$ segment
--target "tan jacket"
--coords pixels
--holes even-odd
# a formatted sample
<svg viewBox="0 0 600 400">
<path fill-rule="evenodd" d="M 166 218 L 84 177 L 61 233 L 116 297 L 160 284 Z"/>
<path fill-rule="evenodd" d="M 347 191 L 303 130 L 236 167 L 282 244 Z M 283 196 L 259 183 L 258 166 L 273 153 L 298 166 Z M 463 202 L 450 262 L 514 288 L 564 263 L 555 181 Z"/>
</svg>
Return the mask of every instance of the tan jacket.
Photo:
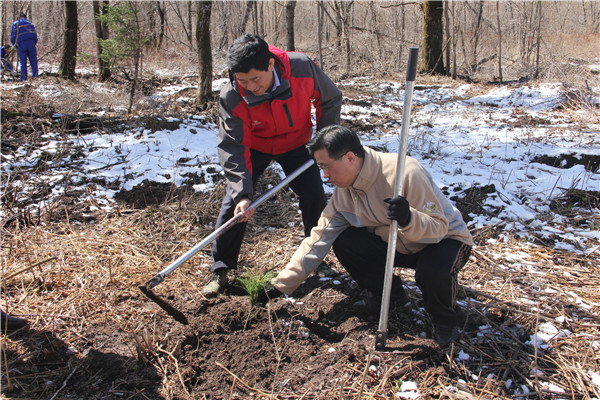
<svg viewBox="0 0 600 400">
<path fill-rule="evenodd" d="M 310 236 L 304 239 L 285 268 L 272 281 L 273 286 L 282 292 L 289 295 L 314 271 L 328 253 L 338 235 L 349 226 L 366 227 L 387 242 L 391 223 L 387 216 L 388 205 L 383 200 L 394 196 L 393 192 L 397 163 L 397 154 L 378 152 L 365 147 L 366 153 L 362 168 L 353 185 L 347 188 L 335 188 L 331 199 L 322 213 L 317 226 L 312 229 Z M 399 253 L 408 254 L 419 252 L 430 244 L 438 243 L 443 239 L 449 238 L 473 245 L 472 237 L 460 213 L 444 195 L 434 182 L 431 176 L 418 161 L 407 155 L 405 163 L 403 194 L 410 204 L 412 217 L 410 222 L 406 227 L 398 229 L 398 236 L 396 249 Z"/>
</svg>

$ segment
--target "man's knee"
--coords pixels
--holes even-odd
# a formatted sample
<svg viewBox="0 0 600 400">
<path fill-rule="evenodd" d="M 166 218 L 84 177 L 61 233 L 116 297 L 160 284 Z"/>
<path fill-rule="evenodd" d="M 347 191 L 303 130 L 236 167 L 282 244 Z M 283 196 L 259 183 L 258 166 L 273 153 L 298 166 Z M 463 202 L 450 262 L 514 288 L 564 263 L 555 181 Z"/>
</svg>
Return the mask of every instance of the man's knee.
<svg viewBox="0 0 600 400">
<path fill-rule="evenodd" d="M 340 251 L 346 252 L 348 248 L 352 248 L 356 245 L 354 229 L 352 228 L 347 228 L 339 234 L 339 236 L 335 240 L 333 244 L 333 249 L 336 254 Z"/>
</svg>

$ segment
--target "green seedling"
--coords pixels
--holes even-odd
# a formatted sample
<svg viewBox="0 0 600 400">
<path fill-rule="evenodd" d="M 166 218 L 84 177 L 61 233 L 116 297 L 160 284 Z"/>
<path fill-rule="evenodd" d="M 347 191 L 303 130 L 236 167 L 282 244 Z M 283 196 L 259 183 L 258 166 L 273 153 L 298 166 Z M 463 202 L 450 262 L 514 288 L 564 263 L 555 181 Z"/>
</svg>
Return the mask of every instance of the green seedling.
<svg viewBox="0 0 600 400">
<path fill-rule="evenodd" d="M 245 269 L 237 280 L 237 284 L 247 292 L 252 306 L 259 306 L 258 301 L 259 295 L 265 291 L 267 291 L 272 288 L 270 282 L 276 275 L 275 271 L 267 271 L 266 274 L 255 269 Z"/>
</svg>

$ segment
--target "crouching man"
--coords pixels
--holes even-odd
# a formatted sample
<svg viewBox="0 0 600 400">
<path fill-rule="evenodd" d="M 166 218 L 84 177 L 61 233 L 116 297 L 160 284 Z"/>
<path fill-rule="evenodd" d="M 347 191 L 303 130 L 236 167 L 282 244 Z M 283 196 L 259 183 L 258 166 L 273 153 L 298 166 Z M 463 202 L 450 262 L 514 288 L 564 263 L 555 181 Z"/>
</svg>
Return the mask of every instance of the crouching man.
<svg viewBox="0 0 600 400">
<path fill-rule="evenodd" d="M 394 184 L 397 166 L 397 154 L 384 153 L 363 147 L 357 134 L 346 127 L 336 125 L 323 128 L 307 145 L 321 170 L 324 178 L 335 185 L 333 195 L 321 215 L 318 224 L 302 242 L 287 265 L 271 282 L 274 289 L 265 294 L 265 300 L 284 294 L 290 295 L 317 267 L 332 247 L 339 262 L 358 284 L 380 298 L 382 294 L 386 262 L 387 243 L 391 220 L 397 220 L 398 226 L 395 266 L 415 269 L 415 280 L 423 295 L 425 306 L 434 325 L 434 338 L 442 347 L 457 340 L 461 314 L 456 305 L 456 297 L 458 288 L 457 275 L 470 256 L 473 240 L 460 213 L 443 194 L 433 181 L 431 176 L 419 162 L 411 157 L 406 157 L 402 196 L 394 196 Z M 392 301 L 405 302 L 407 298 L 400 277 L 394 276 L 392 287 Z"/>
</svg>

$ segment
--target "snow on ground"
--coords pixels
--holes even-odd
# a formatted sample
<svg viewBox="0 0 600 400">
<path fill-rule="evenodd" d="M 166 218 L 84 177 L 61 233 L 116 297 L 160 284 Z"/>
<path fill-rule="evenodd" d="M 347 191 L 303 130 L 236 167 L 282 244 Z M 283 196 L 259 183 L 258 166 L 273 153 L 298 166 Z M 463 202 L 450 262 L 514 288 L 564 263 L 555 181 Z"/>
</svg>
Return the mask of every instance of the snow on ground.
<svg viewBox="0 0 600 400">
<path fill-rule="evenodd" d="M 584 126 L 573 124 L 569 113 L 557 112 L 556 108 L 560 103 L 560 84 L 546 84 L 494 87 L 478 88 L 476 93 L 470 84 L 455 86 L 419 87 L 414 91 L 408 152 L 426 166 L 438 184 L 451 192 L 494 183 L 496 192 L 490 194 L 483 205 L 484 209 L 500 209 L 498 216 L 474 215 L 470 226 L 476 228 L 500 223 L 511 230 L 522 231 L 521 236 L 526 237 L 530 228 L 563 238 L 560 245 L 564 250 L 586 253 L 595 250 L 586 243 L 600 239 L 598 229 L 556 229 L 566 221 L 559 215 L 540 221 L 539 215 L 548 213 L 550 201 L 570 189 L 600 191 L 600 173 L 587 171 L 583 165 L 559 168 L 536 162 L 536 157 L 570 155 L 579 158 L 584 154 L 600 156 L 599 124 Z M 209 169 L 221 170 L 217 156 L 217 126 L 209 123 L 200 115 L 192 115 L 175 123 L 176 128 L 156 131 L 142 128 L 109 134 L 92 134 L 72 136 L 69 141 L 85 157 L 76 161 L 80 167 L 77 172 L 66 167 L 53 169 L 37 179 L 53 183 L 69 175 L 72 180 L 85 180 L 93 176 L 128 190 L 146 180 L 182 184 L 187 174 L 206 174 Z M 377 95 L 363 105 L 348 104 L 343 107 L 343 119 L 367 122 L 374 116 L 386 118 L 383 127 L 362 134 L 363 144 L 395 152 L 398 148 L 398 138 L 404 90 L 403 83 L 369 81 L 364 78 L 342 81 L 341 88 L 352 86 Z M 64 148 L 63 139 L 51 132 L 46 134 L 50 143 L 46 147 L 32 152 L 24 148 L 13 157 L 4 157 L 1 166 L 3 175 L 8 175 L 15 168 L 35 165 L 43 153 L 61 152 Z M 193 88 L 193 84 L 180 83 L 171 87 L 162 87 L 154 96 L 161 97 Z M 105 199 L 106 206 L 110 207 L 115 190 L 96 186 L 91 196 Z M 51 98 L 60 94 L 58 87 L 46 83 L 38 87 L 41 96 Z M 210 190 L 211 180 L 205 184 L 197 185 L 195 190 Z M 215 89 L 225 83 L 222 79 L 214 82 Z M 27 196 L 28 188 L 24 185 L 22 195 Z"/>
<path fill-rule="evenodd" d="M 600 173 L 586 170 L 583 165 L 553 167 L 536 161 L 538 157 L 572 155 L 579 160 L 583 155 L 600 156 L 599 123 L 574 123 L 570 113 L 559 111 L 561 88 L 556 84 L 486 87 L 463 84 L 456 86 L 417 87 L 414 93 L 408 152 L 426 166 L 439 186 L 452 193 L 478 186 L 494 185 L 496 190 L 486 198 L 483 209 L 500 210 L 494 218 L 487 213 L 471 216 L 470 228 L 498 225 L 526 240 L 534 229 L 538 234 L 558 237 L 556 249 L 598 257 L 600 234 L 596 226 L 575 227 L 561 215 L 552 213 L 548 204 L 569 189 L 600 192 Z M 87 195 L 108 212 L 115 204 L 113 198 L 118 188 L 130 190 L 145 180 L 183 184 L 188 174 L 205 175 L 206 183 L 193 186 L 198 191 L 211 190 L 211 171 L 221 172 L 217 155 L 217 127 L 200 115 L 191 115 L 182 120 L 166 120 L 171 128 L 159 130 L 140 128 L 114 133 L 72 135 L 68 140 L 69 152 L 65 152 L 64 138 L 56 132 L 44 133 L 49 144 L 39 149 L 21 148 L 12 156 L 3 155 L 1 169 L 3 190 L 15 170 L 34 166 L 46 154 L 65 154 L 63 160 L 28 182 L 21 182 L 20 195 L 26 199 L 42 181 L 52 187 L 55 195 L 60 196 L 64 187 L 57 183 L 67 180 L 72 183 L 89 182 L 92 177 L 107 184 L 103 186 L 90 183 Z M 354 79 L 343 81 L 340 88 L 350 87 L 376 95 L 365 96 L 362 102 L 347 101 L 343 108 L 343 120 L 361 121 L 366 128 L 375 119 L 385 120 L 375 128 L 361 131 L 363 144 L 396 152 L 405 86 L 401 83 Z M 561 328 L 561 321 L 543 323 L 530 338 L 529 345 L 545 348 L 554 340 L 572 333 Z M 542 275 L 535 262 L 524 252 L 495 254 L 500 269 L 505 262 L 534 275 Z M 180 83 L 170 87 L 162 87 L 153 95 L 158 99 L 194 88 L 194 84 Z M 405 382 L 397 389 L 396 398 L 415 398 L 420 395 L 414 382 Z M 37 88 L 38 94 L 49 99 L 60 95 L 62 89 L 45 83 Z M 596 387 L 600 387 L 600 371 L 588 371 Z M 5 90 L 18 88 L 23 84 L 3 82 L 0 87 Z M 481 326 L 480 333 L 483 338 L 489 334 L 490 326 Z M 471 356 L 463 351 L 457 361 L 466 360 Z M 528 388 L 515 388 L 515 393 L 527 393 Z M 213 86 L 217 90 L 225 80 L 217 80 Z M 580 307 L 598 307 L 583 302 L 579 300 Z M 502 237 L 488 240 L 492 245 Z M 571 293 L 576 302 L 578 295 Z"/>
</svg>

